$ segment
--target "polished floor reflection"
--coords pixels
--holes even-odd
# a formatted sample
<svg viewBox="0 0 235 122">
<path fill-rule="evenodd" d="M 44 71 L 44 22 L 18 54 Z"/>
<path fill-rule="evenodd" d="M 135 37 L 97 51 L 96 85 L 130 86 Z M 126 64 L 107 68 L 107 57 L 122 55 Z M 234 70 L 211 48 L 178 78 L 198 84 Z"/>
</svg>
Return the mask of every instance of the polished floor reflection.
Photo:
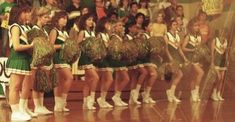
<svg viewBox="0 0 235 122">
<path fill-rule="evenodd" d="M 227 99 L 222 102 L 214 102 L 210 100 L 205 100 L 198 103 L 194 103 L 189 101 L 184 100 L 179 104 L 173 103 L 169 103 L 165 100 L 158 100 L 156 104 L 132 105 L 128 107 L 118 107 L 111 109 L 99 109 L 91 111 L 92 110 L 82 110 L 82 101 L 69 101 L 68 106 L 72 112 L 67 113 L 55 113 L 52 115 L 45 116 L 41 116 L 34 118 L 29 122 L 129 122 L 188 122 L 234 122 L 235 118 L 235 99 Z M 10 110 L 4 99 L 0 100 L 1 105 L 0 112 L 0 122 L 10 122 Z M 53 108 L 53 99 L 48 98 L 45 103 L 48 108 L 51 109 Z M 30 107 L 32 107 L 32 103 L 30 103 Z"/>
</svg>

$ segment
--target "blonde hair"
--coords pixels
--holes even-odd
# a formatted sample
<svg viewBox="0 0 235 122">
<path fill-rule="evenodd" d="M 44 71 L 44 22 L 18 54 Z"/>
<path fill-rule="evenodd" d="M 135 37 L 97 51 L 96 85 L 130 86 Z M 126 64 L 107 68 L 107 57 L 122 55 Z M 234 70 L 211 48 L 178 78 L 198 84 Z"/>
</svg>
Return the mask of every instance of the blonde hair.
<svg viewBox="0 0 235 122">
<path fill-rule="evenodd" d="M 33 13 L 32 14 L 34 18 L 32 18 L 32 23 L 35 24 L 36 24 L 38 20 L 38 16 L 39 17 L 46 15 L 50 15 L 51 11 L 49 8 L 45 7 L 38 7 L 40 8 L 35 8 L 33 9 Z"/>
</svg>

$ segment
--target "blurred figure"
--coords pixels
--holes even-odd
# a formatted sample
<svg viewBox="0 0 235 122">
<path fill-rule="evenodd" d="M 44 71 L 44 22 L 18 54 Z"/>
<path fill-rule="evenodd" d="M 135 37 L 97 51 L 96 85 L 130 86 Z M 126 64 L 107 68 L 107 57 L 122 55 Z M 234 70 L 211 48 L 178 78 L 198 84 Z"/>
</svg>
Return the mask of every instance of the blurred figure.
<svg viewBox="0 0 235 122">
<path fill-rule="evenodd" d="M 1 52 L 0 56 L 6 56 L 6 52 L 8 39 L 8 34 L 9 20 L 10 12 L 12 7 L 15 6 L 14 0 L 5 0 L 5 2 L 3 2 L 0 6 L 0 14 L 1 26 L 2 42 L 1 46 L 2 45 L 1 49 L 0 53 Z"/>
<path fill-rule="evenodd" d="M 201 10 L 200 12 L 199 10 L 199 13 L 197 17 L 199 23 L 200 33 L 202 37 L 202 42 L 205 43 L 208 41 L 210 34 L 210 29 L 207 19 L 207 14 Z"/>
<path fill-rule="evenodd" d="M 222 96 L 224 80 L 225 71 L 227 70 L 227 65 L 226 67 L 228 60 L 228 54 L 227 50 L 228 46 L 227 33 L 228 33 L 226 29 L 220 29 L 222 30 L 217 30 L 215 33 L 215 37 L 212 42 L 211 47 L 211 56 L 212 54 L 211 66 L 216 69 L 217 78 L 213 88 L 213 93 L 212 91 L 211 99 L 215 101 L 223 101 L 224 99 Z"/>
<path fill-rule="evenodd" d="M 68 14 L 69 19 L 67 25 L 66 26 L 66 30 L 69 32 L 71 28 L 72 28 L 77 17 L 79 17 L 81 15 L 80 11 L 81 7 L 80 4 L 81 0 L 71 0 L 72 4 L 71 2 L 71 5 L 66 8 L 66 12 L 67 11 L 69 15 Z"/>
</svg>

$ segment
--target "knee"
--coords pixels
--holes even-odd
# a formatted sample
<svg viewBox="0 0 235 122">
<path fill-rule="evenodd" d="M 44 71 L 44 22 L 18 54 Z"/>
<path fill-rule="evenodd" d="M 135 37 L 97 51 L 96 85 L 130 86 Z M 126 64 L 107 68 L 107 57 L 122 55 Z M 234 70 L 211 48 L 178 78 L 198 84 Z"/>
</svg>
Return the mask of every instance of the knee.
<svg viewBox="0 0 235 122">
<path fill-rule="evenodd" d="M 92 79 L 93 82 L 98 83 L 99 82 L 99 78 L 98 74 L 93 74 Z"/>
<path fill-rule="evenodd" d="M 222 76 L 221 75 L 217 75 L 218 81 L 222 80 Z"/>
<path fill-rule="evenodd" d="M 143 76 L 147 76 L 148 73 L 146 69 L 142 69 L 141 71 L 140 69 L 140 74 Z"/>
<path fill-rule="evenodd" d="M 149 74 L 150 78 L 151 77 L 157 78 L 158 75 L 156 71 L 150 71 Z"/>
<path fill-rule="evenodd" d="M 73 75 L 69 75 L 66 77 L 66 81 L 72 82 L 73 80 Z"/>
<path fill-rule="evenodd" d="M 199 77 L 203 77 L 204 73 L 203 69 L 202 71 L 201 69 L 198 73 Z"/>
<path fill-rule="evenodd" d="M 182 78 L 183 76 L 183 72 L 180 70 L 179 70 L 176 76 L 178 78 Z"/>
<path fill-rule="evenodd" d="M 123 78 L 123 82 L 127 82 L 127 84 L 130 80 L 130 78 L 131 77 L 127 76 Z"/>
</svg>

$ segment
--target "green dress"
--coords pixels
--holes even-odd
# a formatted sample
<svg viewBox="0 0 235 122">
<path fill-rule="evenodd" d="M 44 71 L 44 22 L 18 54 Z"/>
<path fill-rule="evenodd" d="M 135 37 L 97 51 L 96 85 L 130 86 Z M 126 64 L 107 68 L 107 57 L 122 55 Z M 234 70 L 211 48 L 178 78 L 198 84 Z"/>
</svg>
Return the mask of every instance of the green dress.
<svg viewBox="0 0 235 122">
<path fill-rule="evenodd" d="M 137 69 L 139 67 L 143 67 L 143 64 L 141 64 L 141 60 L 140 59 L 136 59 L 136 60 L 127 65 L 128 69 L 131 69 L 129 70 L 133 69 Z M 135 38 L 131 36 L 132 35 L 126 34 L 126 38 L 129 40 L 133 40 Z"/>
<path fill-rule="evenodd" d="M 82 50 L 81 55 L 79 59 L 78 65 L 79 69 L 83 70 L 93 68 L 95 68 L 93 64 L 92 59 L 88 56 L 87 56 L 85 52 L 84 53 Z M 95 32 L 91 31 L 92 32 L 88 32 L 87 30 L 84 30 L 84 36 L 83 41 L 87 38 L 91 37 L 95 37 Z"/>
<path fill-rule="evenodd" d="M 20 28 L 20 44 L 25 45 L 29 44 L 28 43 L 28 41 L 26 37 L 26 33 L 25 32 L 21 26 L 15 23 L 16 24 L 11 25 L 9 29 L 10 31 L 9 30 L 10 51 L 10 55 L 7 61 L 6 68 L 7 66 L 7 70 L 9 73 L 25 75 L 30 75 L 30 70 L 31 57 L 28 53 L 27 51 L 15 51 L 13 47 L 13 43 L 11 39 L 12 35 L 10 32 L 12 27 L 16 26 Z"/>
<path fill-rule="evenodd" d="M 169 41 L 167 42 L 168 44 L 168 48 L 169 52 L 171 55 L 173 59 L 173 61 L 179 65 L 183 65 L 182 64 L 184 61 L 181 55 L 180 54 L 178 49 L 180 48 L 180 38 L 178 34 L 175 35 L 175 36 L 169 32 L 166 33 L 168 34 L 166 34 Z"/>
<path fill-rule="evenodd" d="M 201 43 L 201 36 L 197 35 L 196 36 L 190 35 L 188 35 L 189 39 L 189 41 L 187 45 L 186 44 L 186 48 L 191 49 L 196 49 L 198 45 L 199 46 Z M 194 51 L 192 52 L 187 52 L 185 53 L 188 60 L 194 64 L 199 64 L 200 58 L 199 60 L 195 54 L 197 52 Z"/>
<path fill-rule="evenodd" d="M 158 64 L 159 66 L 161 61 L 159 61 L 161 60 L 157 61 L 157 65 L 155 64 L 150 61 L 151 56 L 149 53 L 145 58 L 141 60 L 144 66 L 149 66 L 157 68 L 157 66 Z M 144 38 L 149 39 L 150 37 L 150 35 L 146 33 L 141 33 L 146 37 Z"/>
<path fill-rule="evenodd" d="M 127 66 L 126 63 L 127 65 L 126 61 L 122 60 L 116 60 L 112 59 L 112 57 L 111 56 L 107 56 L 107 59 L 111 67 L 115 70 L 128 70 L 126 66 Z M 121 41 L 123 41 L 123 39 L 119 36 L 116 34 L 111 35 L 115 37 L 113 38 L 116 38 L 120 40 Z"/>
<path fill-rule="evenodd" d="M 55 68 L 71 68 L 71 65 L 65 61 L 61 59 L 60 54 L 61 49 L 57 49 L 53 58 L 53 63 L 55 64 Z M 54 28 L 57 32 L 57 36 L 55 41 L 55 45 L 64 44 L 64 43 L 68 37 L 69 37 L 67 32 L 65 31 L 61 31 L 55 28 Z"/>
<path fill-rule="evenodd" d="M 101 71 L 112 71 L 112 69 L 107 57 L 106 56 L 103 60 L 102 58 L 102 61 L 95 62 L 94 64 L 97 68 L 98 66 L 98 69 Z M 100 36 L 104 42 L 107 48 L 108 45 L 109 37 L 110 36 L 106 33 L 100 33 Z"/>
<path fill-rule="evenodd" d="M 221 42 L 219 38 L 215 38 L 215 50 L 214 55 L 215 59 L 214 57 L 214 62 L 215 68 L 220 70 L 224 70 L 228 69 L 226 67 L 226 55 L 225 51 L 227 47 L 227 42 L 226 38 L 224 43 Z"/>
</svg>

